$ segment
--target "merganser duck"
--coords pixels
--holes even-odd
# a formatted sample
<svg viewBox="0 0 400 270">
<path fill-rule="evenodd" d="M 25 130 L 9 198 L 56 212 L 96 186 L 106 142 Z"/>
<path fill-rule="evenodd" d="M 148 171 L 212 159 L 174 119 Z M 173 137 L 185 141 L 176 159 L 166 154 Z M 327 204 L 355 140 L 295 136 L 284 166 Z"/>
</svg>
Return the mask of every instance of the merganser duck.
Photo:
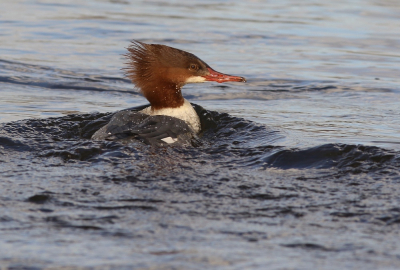
<svg viewBox="0 0 400 270">
<path fill-rule="evenodd" d="M 150 102 L 150 106 L 139 111 L 125 110 L 119 112 L 114 115 L 108 124 L 103 127 L 91 137 L 95 140 L 112 140 L 130 137 L 141 139 L 148 144 L 176 143 L 181 138 L 188 138 L 192 135 L 198 134 L 201 130 L 200 118 L 193 107 L 182 95 L 181 88 L 188 83 L 197 83 L 209 81 L 221 82 L 246 82 L 245 78 L 221 73 L 216 71 L 203 61 L 191 53 L 163 45 L 155 44 L 148 44 L 133 40 L 125 56 L 128 60 L 128 66 L 125 70 L 128 77 L 140 90 L 146 99 Z"/>
</svg>

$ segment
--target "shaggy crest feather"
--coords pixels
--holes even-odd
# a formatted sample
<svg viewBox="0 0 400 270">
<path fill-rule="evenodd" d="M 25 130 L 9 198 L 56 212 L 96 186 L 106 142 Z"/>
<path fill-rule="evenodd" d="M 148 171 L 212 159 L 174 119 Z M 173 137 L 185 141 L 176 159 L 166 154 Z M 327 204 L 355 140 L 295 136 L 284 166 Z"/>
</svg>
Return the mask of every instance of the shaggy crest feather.
<svg viewBox="0 0 400 270">
<path fill-rule="evenodd" d="M 126 76 L 142 91 L 143 88 L 145 88 L 146 82 L 151 82 L 152 74 L 150 66 L 151 67 L 154 61 L 154 56 L 151 49 L 150 50 L 150 45 L 137 41 L 132 41 L 132 44 L 126 49 L 130 52 L 124 55 L 129 61 L 127 64 L 130 66 L 128 68 L 124 68 Z"/>
</svg>

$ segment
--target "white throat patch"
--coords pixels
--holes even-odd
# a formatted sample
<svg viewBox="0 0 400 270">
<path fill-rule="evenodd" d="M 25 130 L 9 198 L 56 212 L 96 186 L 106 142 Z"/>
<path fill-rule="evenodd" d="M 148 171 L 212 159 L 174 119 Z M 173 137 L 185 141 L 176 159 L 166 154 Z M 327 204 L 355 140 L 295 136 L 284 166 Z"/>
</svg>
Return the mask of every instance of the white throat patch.
<svg viewBox="0 0 400 270">
<path fill-rule="evenodd" d="M 184 121 L 192 128 L 195 133 L 199 133 L 201 129 L 201 126 L 199 117 L 194 109 L 190 103 L 185 99 L 184 98 L 184 103 L 181 107 L 175 108 L 165 108 L 157 110 L 151 110 L 150 106 L 142 110 L 141 112 L 145 114 L 152 115 L 165 115 L 173 117 L 175 117 Z"/>
<path fill-rule="evenodd" d="M 191 76 L 193 77 L 189 77 L 186 81 L 186 83 L 201 83 L 206 81 L 207 80 L 203 77 L 199 76 Z"/>
</svg>

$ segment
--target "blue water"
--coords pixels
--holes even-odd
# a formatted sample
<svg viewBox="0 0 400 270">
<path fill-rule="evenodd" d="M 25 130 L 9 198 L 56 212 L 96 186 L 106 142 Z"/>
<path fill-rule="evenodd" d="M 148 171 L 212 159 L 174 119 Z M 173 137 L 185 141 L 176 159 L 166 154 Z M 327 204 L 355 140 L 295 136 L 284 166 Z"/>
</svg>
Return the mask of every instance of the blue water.
<svg viewBox="0 0 400 270">
<path fill-rule="evenodd" d="M 151 269 L 393 269 L 400 267 L 398 241 L 400 118 L 400 3 L 393 1 L 212 1 L 27 1 L 1 1 L 0 28 L 0 174 L 1 184 L 0 203 L 4 211 L 0 216 L 0 265 L 6 267 L 97 267 Z M 97 144 L 79 139 L 77 127 L 106 113 L 148 103 L 123 75 L 124 55 L 131 39 L 171 46 L 193 53 L 220 72 L 246 77 L 248 83 L 215 83 L 187 85 L 183 89 L 184 97 L 212 112 L 227 113 L 238 120 L 223 118 L 218 130 L 205 135 L 205 146 L 196 150 L 166 150 L 153 152 L 147 148 Z M 233 129 L 239 133 L 236 137 L 228 132 Z"/>
</svg>

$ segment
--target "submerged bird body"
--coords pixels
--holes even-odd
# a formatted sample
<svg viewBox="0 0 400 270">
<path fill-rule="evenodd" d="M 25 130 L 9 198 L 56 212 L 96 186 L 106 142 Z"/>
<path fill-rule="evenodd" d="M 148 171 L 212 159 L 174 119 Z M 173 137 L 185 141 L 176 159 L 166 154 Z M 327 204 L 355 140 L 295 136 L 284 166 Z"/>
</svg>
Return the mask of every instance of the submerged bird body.
<svg viewBox="0 0 400 270">
<path fill-rule="evenodd" d="M 190 103 L 182 97 L 181 88 L 188 83 L 196 83 L 208 81 L 225 82 L 233 81 L 240 82 L 245 82 L 244 77 L 233 76 L 220 73 L 215 71 L 203 61 L 194 55 L 184 51 L 163 45 L 153 44 L 147 44 L 137 41 L 133 41 L 125 56 L 129 60 L 127 69 L 125 68 L 127 75 L 150 103 L 150 106 L 138 112 L 121 115 L 119 113 L 115 114 L 108 124 L 95 133 L 92 138 L 97 140 L 108 139 L 115 139 L 117 133 L 129 134 L 135 137 L 143 137 L 145 133 L 149 138 L 153 135 L 158 139 L 165 143 L 174 143 L 178 141 L 179 130 L 176 129 L 177 126 L 182 128 L 182 134 L 191 133 L 196 134 L 201 131 L 201 127 L 200 118 Z M 169 129 L 173 129 L 168 125 L 174 125 L 174 132 L 165 132 Z M 164 120 L 169 123 L 159 123 Z M 169 137 L 161 138 L 166 135 Z M 187 127 L 183 128 L 186 123 Z M 146 120 L 148 118 L 154 120 Z M 164 139 L 170 137 L 172 139 Z M 144 142 L 151 144 L 147 141 Z"/>
</svg>

